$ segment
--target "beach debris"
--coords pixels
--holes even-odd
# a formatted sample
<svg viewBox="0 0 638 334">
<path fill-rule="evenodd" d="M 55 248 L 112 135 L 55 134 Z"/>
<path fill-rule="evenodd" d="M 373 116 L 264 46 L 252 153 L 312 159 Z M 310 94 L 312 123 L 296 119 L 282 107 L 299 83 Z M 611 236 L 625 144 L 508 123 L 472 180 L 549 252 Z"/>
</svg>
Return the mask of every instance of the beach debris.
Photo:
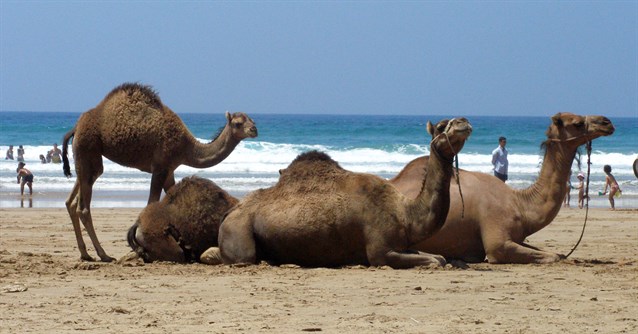
<svg viewBox="0 0 638 334">
<path fill-rule="evenodd" d="M 24 286 L 26 285 L 18 284 L 14 284 L 12 285 L 7 285 L 0 288 L 0 293 L 7 293 L 24 292 L 28 290 L 28 287 Z"/>
<path fill-rule="evenodd" d="M 73 268 L 75 269 L 84 270 L 96 270 L 100 268 L 100 265 L 96 263 L 82 262 L 78 262 L 80 263 L 76 263 Z"/>
<path fill-rule="evenodd" d="M 144 266 L 144 262 L 142 258 L 135 252 L 131 251 L 116 261 L 116 263 L 121 265 L 125 267 L 133 267 Z"/>
</svg>

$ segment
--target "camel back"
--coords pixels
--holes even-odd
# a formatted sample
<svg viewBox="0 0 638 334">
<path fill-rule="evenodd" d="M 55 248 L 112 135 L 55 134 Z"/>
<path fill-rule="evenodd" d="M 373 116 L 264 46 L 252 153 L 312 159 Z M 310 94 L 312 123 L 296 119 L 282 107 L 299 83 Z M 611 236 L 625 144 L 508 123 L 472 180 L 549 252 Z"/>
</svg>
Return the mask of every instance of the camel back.
<svg viewBox="0 0 638 334">
<path fill-rule="evenodd" d="M 103 102 L 108 100 L 116 95 L 120 93 L 126 93 L 128 97 L 132 97 L 136 93 L 144 99 L 147 104 L 159 110 L 162 110 L 164 106 L 156 92 L 148 85 L 142 85 L 138 83 L 125 83 L 115 88 L 104 98 Z"/>
</svg>

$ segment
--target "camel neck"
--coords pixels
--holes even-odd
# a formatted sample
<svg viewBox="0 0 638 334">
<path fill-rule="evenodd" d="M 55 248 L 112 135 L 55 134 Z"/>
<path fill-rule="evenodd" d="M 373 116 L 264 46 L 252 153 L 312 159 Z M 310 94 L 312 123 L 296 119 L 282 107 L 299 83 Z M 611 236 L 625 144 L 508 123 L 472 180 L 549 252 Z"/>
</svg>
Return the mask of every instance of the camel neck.
<svg viewBox="0 0 638 334">
<path fill-rule="evenodd" d="M 450 184 L 453 172 L 451 159 L 447 159 L 436 154 L 432 154 L 428 160 L 420 193 L 415 199 L 409 201 L 407 208 L 407 222 L 409 226 L 410 233 L 408 233 L 409 243 L 415 244 L 429 237 L 441 227 L 445 221 L 449 210 L 450 202 Z M 431 151 L 435 150 L 434 145 L 431 145 Z"/>
<path fill-rule="evenodd" d="M 189 156 L 187 165 L 197 168 L 207 168 L 218 164 L 230 155 L 240 141 L 235 139 L 231 134 L 230 127 L 226 126 L 217 138 L 211 142 L 206 144 L 199 143 L 195 139 L 193 154 Z"/>
<path fill-rule="evenodd" d="M 567 183 L 573 160 L 575 156 L 577 148 L 574 144 L 565 142 L 548 142 L 539 177 L 533 185 L 526 189 L 515 192 L 516 199 L 527 226 L 527 235 L 531 235 L 549 224 L 555 217 L 560 209 L 567 190 Z"/>
</svg>

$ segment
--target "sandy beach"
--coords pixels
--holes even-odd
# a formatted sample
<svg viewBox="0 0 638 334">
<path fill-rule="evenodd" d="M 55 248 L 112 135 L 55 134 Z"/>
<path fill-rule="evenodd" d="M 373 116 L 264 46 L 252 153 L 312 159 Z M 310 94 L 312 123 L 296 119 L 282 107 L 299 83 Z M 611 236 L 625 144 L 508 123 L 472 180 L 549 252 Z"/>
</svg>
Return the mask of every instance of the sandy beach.
<svg viewBox="0 0 638 334">
<path fill-rule="evenodd" d="M 134 261 L 114 263 L 80 262 L 72 227 L 64 208 L 2 208 L 0 215 L 0 333 L 52 333 L 76 331 L 91 333 L 198 333 L 261 332 L 464 333 L 635 333 L 638 329 L 638 210 L 590 209 L 586 232 L 581 244 L 569 259 L 551 265 L 500 265 L 455 263 L 444 268 L 417 268 L 408 270 L 356 267 L 337 269 L 307 269 L 290 266 L 273 267 L 265 264 L 245 267 L 163 263 L 145 264 Z M 130 251 L 124 234 L 140 212 L 138 208 L 98 208 L 93 210 L 94 221 L 102 244 L 110 255 L 120 259 Z M 567 253 L 577 240 L 583 223 L 585 211 L 572 208 L 562 210 L 551 225 L 528 239 L 529 243 L 556 252 Z"/>
</svg>

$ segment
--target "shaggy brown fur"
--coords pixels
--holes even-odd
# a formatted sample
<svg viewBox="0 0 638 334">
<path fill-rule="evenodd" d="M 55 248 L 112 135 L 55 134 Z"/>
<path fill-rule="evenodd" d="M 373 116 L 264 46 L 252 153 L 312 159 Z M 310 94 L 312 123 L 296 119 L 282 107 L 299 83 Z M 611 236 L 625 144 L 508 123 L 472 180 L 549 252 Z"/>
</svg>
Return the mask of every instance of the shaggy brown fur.
<svg viewBox="0 0 638 334">
<path fill-rule="evenodd" d="M 276 186 L 251 193 L 229 213 L 220 227 L 219 246 L 223 263 L 255 263 L 261 259 L 275 263 L 291 263 L 311 267 L 323 266 L 328 267 L 356 264 L 402 268 L 433 264 L 441 265 L 445 263 L 443 257 L 410 251 L 410 246 L 425 238 L 440 228 L 449 208 L 449 185 L 452 174 L 451 160 L 464 144 L 471 131 L 470 123 L 464 119 L 458 119 L 448 122 L 444 121 L 435 129 L 428 121 L 428 132 L 434 136 L 429 148 L 440 153 L 441 159 L 429 159 L 428 176 L 416 181 L 424 189 L 415 201 L 407 199 L 385 180 L 374 175 L 350 172 L 342 168 L 325 154 L 317 152 L 302 154 L 283 171 Z"/>
<path fill-rule="evenodd" d="M 578 147 L 596 138 L 613 134 L 614 128 L 610 120 L 602 116 L 581 116 L 568 113 L 558 113 L 552 117 L 552 122 L 547 131 L 546 153 L 540 175 L 536 182 L 526 190 L 514 190 L 493 176 L 484 173 L 461 170 L 460 177 L 465 208 L 463 219 L 460 194 L 455 184 L 450 190 L 451 202 L 450 212 L 442 229 L 431 237 L 416 245 L 415 249 L 442 255 L 449 259 L 459 259 L 469 262 L 482 262 L 486 258 L 491 263 L 547 263 L 561 260 L 561 255 L 540 250 L 523 242 L 526 238 L 551 223 L 558 212 L 565 196 L 567 179 Z M 421 178 L 428 163 L 428 157 L 422 157 L 412 161 L 394 178 L 390 180 L 402 193 L 411 198 L 415 197 L 418 191 L 412 184 Z"/>
<path fill-rule="evenodd" d="M 77 179 L 73 189 L 67 200 L 66 205 L 72 220 L 82 260 L 93 261 L 92 257 L 88 255 L 81 233 L 80 220 L 84 225 L 98 254 L 102 261 L 112 261 L 100 245 L 94 230 L 90 210 L 93 184 L 103 171 L 102 156 L 116 163 L 141 170 L 152 174 L 148 204 L 160 200 L 162 190 L 167 191 L 175 184 L 173 171 L 182 164 L 198 168 L 205 168 L 213 166 L 224 160 L 244 138 L 257 137 L 257 130 L 252 120 L 244 113 L 226 114 L 227 122 L 223 131 L 213 142 L 206 144 L 199 143 L 176 114 L 163 104 L 155 92 L 149 86 L 127 83 L 114 89 L 94 108 L 82 114 L 74 128 L 65 135 L 63 141 L 64 175 L 71 176 L 67 149 L 69 140 L 74 136 L 73 147 Z"/>
<path fill-rule="evenodd" d="M 193 176 L 183 179 L 168 191 L 166 195 L 161 201 L 149 204 L 140 214 L 137 221 L 129 230 L 127 240 L 132 249 L 147 262 L 158 261 L 189 262 L 198 261 L 201 254 L 210 247 L 217 246 L 218 231 L 224 216 L 239 201 L 209 180 Z"/>
</svg>

